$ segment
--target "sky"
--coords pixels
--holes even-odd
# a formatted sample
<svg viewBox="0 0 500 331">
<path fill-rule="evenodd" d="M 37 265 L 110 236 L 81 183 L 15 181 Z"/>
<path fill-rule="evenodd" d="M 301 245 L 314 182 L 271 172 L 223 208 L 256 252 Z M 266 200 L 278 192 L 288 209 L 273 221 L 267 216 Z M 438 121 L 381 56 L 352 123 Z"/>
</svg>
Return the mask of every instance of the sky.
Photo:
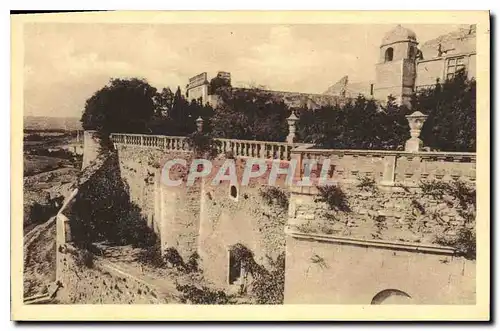
<svg viewBox="0 0 500 331">
<path fill-rule="evenodd" d="M 87 99 L 112 78 L 143 78 L 159 90 L 166 86 L 174 90 L 179 86 L 184 90 L 189 78 L 205 71 L 211 78 L 219 71 L 230 71 L 233 86 L 261 85 L 274 90 L 314 93 L 322 93 L 346 74 L 351 82 L 371 80 L 375 75 L 375 64 L 378 60 L 380 43 L 385 33 L 396 25 L 336 25 L 332 24 L 270 25 L 159 24 L 152 25 L 140 24 L 39 23 L 31 23 L 24 26 L 24 116 L 80 117 Z M 413 30 L 421 43 L 457 29 L 459 25 L 409 25 L 403 25 Z"/>
</svg>

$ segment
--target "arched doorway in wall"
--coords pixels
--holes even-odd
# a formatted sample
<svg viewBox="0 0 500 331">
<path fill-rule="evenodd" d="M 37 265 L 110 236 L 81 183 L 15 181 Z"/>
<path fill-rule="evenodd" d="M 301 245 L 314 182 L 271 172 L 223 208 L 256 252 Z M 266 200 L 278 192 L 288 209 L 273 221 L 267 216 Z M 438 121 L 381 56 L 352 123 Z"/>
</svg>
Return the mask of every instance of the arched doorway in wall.
<svg viewBox="0 0 500 331">
<path fill-rule="evenodd" d="M 397 289 L 386 289 L 379 292 L 372 298 L 371 305 L 390 304 L 414 304 L 411 296 L 405 292 Z"/>
</svg>

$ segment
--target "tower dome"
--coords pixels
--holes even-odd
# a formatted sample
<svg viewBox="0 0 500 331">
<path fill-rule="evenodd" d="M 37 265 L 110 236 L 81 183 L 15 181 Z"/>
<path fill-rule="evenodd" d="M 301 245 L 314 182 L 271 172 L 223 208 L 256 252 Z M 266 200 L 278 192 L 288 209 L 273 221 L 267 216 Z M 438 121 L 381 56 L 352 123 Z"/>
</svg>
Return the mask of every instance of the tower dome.
<svg viewBox="0 0 500 331">
<path fill-rule="evenodd" d="M 405 28 L 400 25 L 398 25 L 393 29 L 391 30 L 387 33 L 386 34 L 382 40 L 381 46 L 383 46 L 391 44 L 397 42 L 413 41 L 416 42 L 416 34 L 412 30 Z"/>
</svg>

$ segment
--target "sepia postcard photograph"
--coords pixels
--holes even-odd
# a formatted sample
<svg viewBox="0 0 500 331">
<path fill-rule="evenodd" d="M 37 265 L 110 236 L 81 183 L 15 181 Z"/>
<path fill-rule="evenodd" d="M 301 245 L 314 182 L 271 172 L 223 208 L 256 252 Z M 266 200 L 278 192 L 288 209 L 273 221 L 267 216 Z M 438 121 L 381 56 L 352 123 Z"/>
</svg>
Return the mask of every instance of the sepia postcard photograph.
<svg viewBox="0 0 500 331">
<path fill-rule="evenodd" d="M 239 320 L 284 321 L 367 320 L 490 320 L 490 19 L 488 11 L 288 12 L 172 12 L 114 12 L 11 15 L 12 38 L 11 183 L 11 319 L 16 320 L 154 320 L 177 321 Z"/>
</svg>

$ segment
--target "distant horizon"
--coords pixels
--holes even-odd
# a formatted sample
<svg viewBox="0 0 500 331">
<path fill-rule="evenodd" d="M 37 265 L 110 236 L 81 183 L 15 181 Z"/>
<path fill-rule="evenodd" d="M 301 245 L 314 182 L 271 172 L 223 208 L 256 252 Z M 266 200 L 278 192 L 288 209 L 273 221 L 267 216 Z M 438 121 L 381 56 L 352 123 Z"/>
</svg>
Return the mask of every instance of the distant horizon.
<svg viewBox="0 0 500 331">
<path fill-rule="evenodd" d="M 379 57 L 378 50 L 383 36 L 397 24 L 366 25 L 356 24 L 311 24 L 285 25 L 211 24 L 207 25 L 181 24 L 176 25 L 53 23 L 34 23 L 25 25 L 24 116 L 80 118 L 86 100 L 113 78 L 143 78 L 159 90 L 167 86 L 174 91 L 179 85 L 184 93 L 189 78 L 205 71 L 211 78 L 219 71 L 229 71 L 235 87 L 253 84 L 279 91 L 322 94 L 342 77 L 348 75 L 351 82 L 367 81 L 374 78 L 375 65 Z M 437 24 L 433 25 L 403 24 L 415 32 L 420 44 L 458 29 L 463 25 Z"/>
</svg>

